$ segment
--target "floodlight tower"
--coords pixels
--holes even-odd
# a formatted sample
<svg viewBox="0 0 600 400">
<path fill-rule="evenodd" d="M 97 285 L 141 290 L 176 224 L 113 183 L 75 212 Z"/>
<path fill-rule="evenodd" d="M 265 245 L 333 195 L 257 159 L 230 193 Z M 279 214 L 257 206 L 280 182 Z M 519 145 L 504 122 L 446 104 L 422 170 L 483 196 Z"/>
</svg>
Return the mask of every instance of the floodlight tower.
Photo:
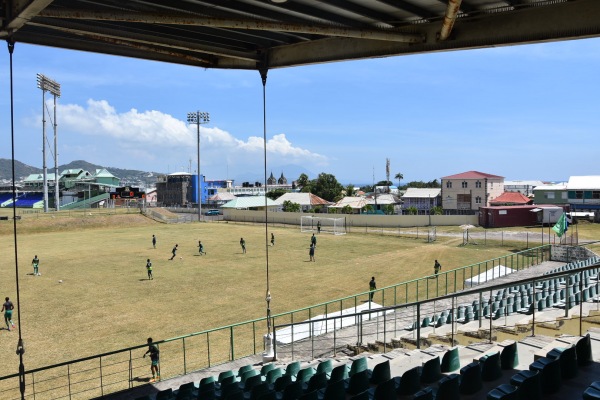
<svg viewBox="0 0 600 400">
<path fill-rule="evenodd" d="M 43 179 L 44 201 L 44 212 L 48 212 L 48 185 L 47 176 L 46 153 L 46 123 L 45 116 L 46 112 L 45 95 L 46 91 L 49 91 L 53 96 L 54 102 L 54 106 L 53 110 L 54 114 L 53 118 L 54 146 L 55 181 L 55 209 L 59 211 L 59 182 L 57 156 L 57 136 L 56 109 L 57 97 L 61 96 L 60 84 L 42 74 L 37 74 L 37 87 L 42 90 L 43 96 L 42 109 L 43 113 L 42 117 L 43 131 Z"/>
<path fill-rule="evenodd" d="M 198 201 L 198 222 L 202 221 L 201 220 L 201 209 L 202 195 L 201 186 L 200 163 L 200 125 L 208 123 L 210 119 L 209 112 L 203 112 L 198 111 L 194 112 L 187 113 L 187 120 L 189 124 L 197 124 L 197 165 L 198 185 L 197 189 Z"/>
</svg>

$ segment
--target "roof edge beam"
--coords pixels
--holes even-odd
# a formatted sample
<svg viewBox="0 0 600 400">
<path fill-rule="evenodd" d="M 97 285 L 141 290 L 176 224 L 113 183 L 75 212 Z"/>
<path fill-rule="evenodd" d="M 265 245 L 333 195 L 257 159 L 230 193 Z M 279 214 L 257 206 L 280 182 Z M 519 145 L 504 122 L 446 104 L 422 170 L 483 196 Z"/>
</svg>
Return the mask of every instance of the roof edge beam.
<svg viewBox="0 0 600 400">
<path fill-rule="evenodd" d="M 247 30 L 272 31 L 355 38 L 407 43 L 420 43 L 424 41 L 422 34 L 398 32 L 394 30 L 386 30 L 366 29 L 315 25 L 311 25 L 255 20 L 227 19 L 182 15 L 169 15 L 153 13 L 143 13 L 121 12 L 116 13 L 104 12 L 76 11 L 62 10 L 44 10 L 38 14 L 43 17 L 55 18 L 139 23 L 180 25 Z"/>
<path fill-rule="evenodd" d="M 19 29 L 53 2 L 53 0 L 17 0 L 8 2 L 7 6 L 12 14 L 8 16 L 8 21 L 6 25 L 2 30 L 2 32 L 6 32 L 15 31 Z"/>
</svg>

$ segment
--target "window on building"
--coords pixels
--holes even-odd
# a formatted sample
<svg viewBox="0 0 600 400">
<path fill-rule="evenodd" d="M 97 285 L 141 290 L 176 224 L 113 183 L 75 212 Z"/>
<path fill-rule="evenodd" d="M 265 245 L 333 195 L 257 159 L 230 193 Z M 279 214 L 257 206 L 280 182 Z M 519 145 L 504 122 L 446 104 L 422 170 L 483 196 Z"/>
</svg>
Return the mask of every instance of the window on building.
<svg viewBox="0 0 600 400">
<path fill-rule="evenodd" d="M 583 199 L 583 191 L 575 191 L 575 198 L 578 199 Z"/>
<path fill-rule="evenodd" d="M 448 188 L 452 188 L 452 183 L 451 181 L 447 181 L 446 183 L 446 187 Z"/>
<path fill-rule="evenodd" d="M 554 199 L 555 197 L 555 193 L 553 192 L 546 192 L 545 194 L 545 198 L 548 199 Z"/>
<path fill-rule="evenodd" d="M 466 181 L 463 181 L 462 184 L 462 188 L 467 188 L 468 185 Z"/>
<path fill-rule="evenodd" d="M 600 191 L 592 191 L 592 198 L 595 199 L 600 199 Z"/>
<path fill-rule="evenodd" d="M 568 193 L 566 192 L 562 192 L 561 196 L 563 200 L 564 199 L 568 199 Z"/>
<path fill-rule="evenodd" d="M 482 200 L 480 196 L 476 196 L 475 201 L 476 204 L 481 204 L 481 200 Z"/>
<path fill-rule="evenodd" d="M 476 181 L 475 186 L 477 188 L 481 188 L 481 183 L 480 181 Z"/>
</svg>

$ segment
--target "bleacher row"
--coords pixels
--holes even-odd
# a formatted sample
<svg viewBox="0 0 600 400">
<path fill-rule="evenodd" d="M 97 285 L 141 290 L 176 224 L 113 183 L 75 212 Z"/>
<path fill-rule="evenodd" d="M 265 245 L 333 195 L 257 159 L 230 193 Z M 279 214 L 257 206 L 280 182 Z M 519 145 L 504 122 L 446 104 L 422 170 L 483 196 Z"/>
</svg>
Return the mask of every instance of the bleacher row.
<svg viewBox="0 0 600 400">
<path fill-rule="evenodd" d="M 272 363 L 264 365 L 259 369 L 249 364 L 236 371 L 232 370 L 221 372 L 218 377 L 205 377 L 198 384 L 191 382 L 181 385 L 178 390 L 167 389 L 157 393 L 155 397 L 147 396 L 137 398 L 137 400 L 354 400 L 394 400 L 408 398 L 423 400 L 458 400 L 465 396 L 471 396 L 481 392 L 485 382 L 493 382 L 501 378 L 504 370 L 513 370 L 519 365 L 517 342 L 505 341 L 480 355 L 472 362 L 460 368 L 459 347 L 448 349 L 441 357 L 435 356 L 395 377 L 391 376 L 390 360 L 386 360 L 369 369 L 366 357 L 359 357 L 350 362 L 335 366 L 330 359 L 302 368 L 300 362 L 291 362 L 281 369 Z M 508 382 L 480 394 L 490 400 L 511 399 L 542 400 L 547 394 L 560 392 L 562 381 L 576 377 L 580 368 L 584 368 L 593 362 L 590 334 L 571 343 L 556 347 L 529 365 L 529 370 L 517 371 Z M 600 399 L 600 381 L 592 383 L 582 395 L 584 399 Z"/>
<path fill-rule="evenodd" d="M 15 207 L 28 208 L 34 207 L 35 204 L 43 200 L 43 193 L 22 193 L 16 196 L 15 203 Z M 7 207 L 12 206 L 12 194 L 8 193 L 2 193 L 0 196 L 0 207 Z"/>
<path fill-rule="evenodd" d="M 408 331 L 416 330 L 419 324 L 421 328 L 432 327 L 440 327 L 455 321 L 463 324 L 483 318 L 497 319 L 515 313 L 532 314 L 534 310 L 539 311 L 552 307 L 569 309 L 583 302 L 600 300 L 600 293 L 598 293 L 598 275 L 600 268 L 595 268 L 572 276 L 537 281 L 535 287 L 530 283 L 497 290 L 491 298 L 483 297 L 481 302 L 474 299 L 471 304 L 462 304 L 457 306 L 455 310 L 447 309 L 431 316 L 426 316 L 420 321 L 415 321 L 403 328 Z M 600 261 L 600 257 L 593 257 L 586 260 L 573 262 L 547 272 L 543 275 L 558 272 L 564 272 L 592 265 Z"/>
</svg>

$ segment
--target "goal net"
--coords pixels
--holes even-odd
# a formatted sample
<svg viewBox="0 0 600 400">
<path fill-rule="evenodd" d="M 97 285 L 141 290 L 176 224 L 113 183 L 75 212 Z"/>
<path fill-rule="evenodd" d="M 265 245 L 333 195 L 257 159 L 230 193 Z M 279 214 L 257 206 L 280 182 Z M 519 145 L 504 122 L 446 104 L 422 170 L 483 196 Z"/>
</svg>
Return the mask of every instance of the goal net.
<svg viewBox="0 0 600 400">
<path fill-rule="evenodd" d="M 318 217 L 310 216 L 301 216 L 301 232 L 308 232 L 319 233 L 319 231 L 322 233 L 327 233 L 337 235 L 341 235 L 346 234 L 345 218 Z"/>
</svg>

